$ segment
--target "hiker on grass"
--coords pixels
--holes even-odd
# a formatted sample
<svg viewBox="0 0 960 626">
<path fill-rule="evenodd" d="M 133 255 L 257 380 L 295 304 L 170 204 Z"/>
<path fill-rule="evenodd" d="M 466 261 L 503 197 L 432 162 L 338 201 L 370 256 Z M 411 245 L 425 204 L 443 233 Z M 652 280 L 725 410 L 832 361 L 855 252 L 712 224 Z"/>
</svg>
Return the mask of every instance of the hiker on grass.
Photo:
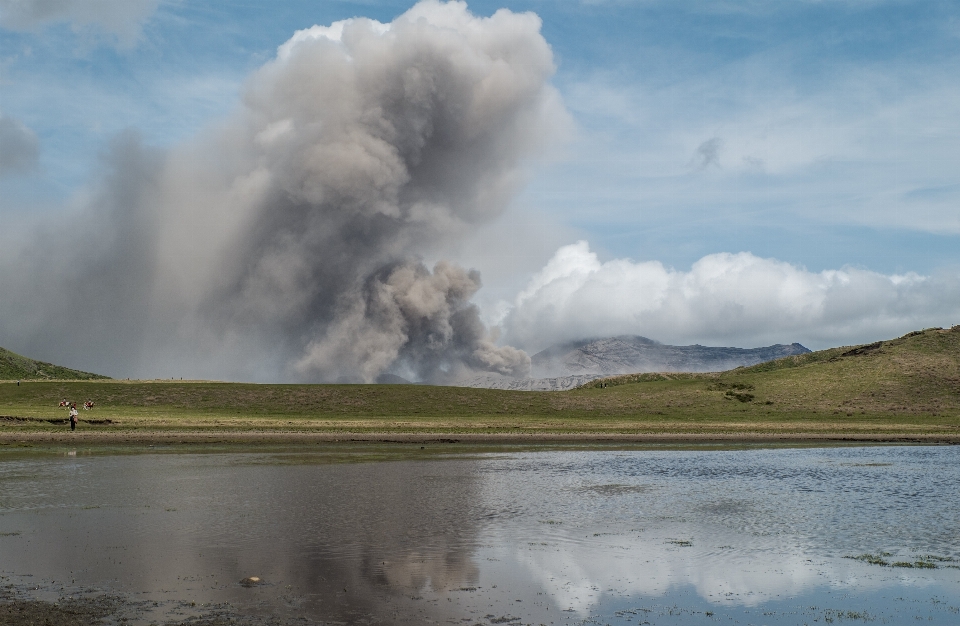
<svg viewBox="0 0 960 626">
<path fill-rule="evenodd" d="M 75 431 L 77 425 L 78 419 L 78 412 L 75 403 L 71 408 L 69 414 L 70 423 L 72 431 Z"/>
</svg>

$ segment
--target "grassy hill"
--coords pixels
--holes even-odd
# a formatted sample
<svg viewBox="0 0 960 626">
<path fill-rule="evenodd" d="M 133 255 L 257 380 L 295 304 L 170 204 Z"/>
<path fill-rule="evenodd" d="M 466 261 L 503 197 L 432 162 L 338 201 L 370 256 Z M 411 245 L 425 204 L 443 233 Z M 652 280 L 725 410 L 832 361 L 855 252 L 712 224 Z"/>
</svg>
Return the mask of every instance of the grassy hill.
<svg viewBox="0 0 960 626">
<path fill-rule="evenodd" d="M 71 369 L 44 362 L 33 360 L 0 347 L 0 380 L 84 380 L 105 379 L 106 377 L 91 373 Z"/>
<path fill-rule="evenodd" d="M 960 325 L 949 329 L 930 329 L 912 332 L 900 338 L 858 346 L 835 348 L 794 356 L 718 374 L 645 374 L 620 376 L 590 383 L 587 387 L 599 387 L 605 382 L 609 392 L 620 397 L 633 399 L 632 406 L 638 407 L 645 403 L 678 406 L 691 411 L 712 394 L 732 404 L 730 411 L 740 410 L 755 414 L 771 412 L 827 412 L 839 415 L 956 415 L 960 410 Z M 638 394 L 644 396 L 645 402 L 638 402 Z"/>
<path fill-rule="evenodd" d="M 0 423 L 0 430 L 61 428 L 40 420 L 59 418 L 58 399 L 95 400 L 96 408 L 80 417 L 102 421 L 101 429 L 362 433 L 554 433 L 708 435 L 758 433 L 785 435 L 860 435 L 901 437 L 925 434 L 960 440 L 960 328 L 932 329 L 873 344 L 820 351 L 716 374 L 648 374 L 613 377 L 568 392 L 531 392 L 410 385 L 268 385 L 167 381 L 58 381 L 0 386 Z"/>
</svg>

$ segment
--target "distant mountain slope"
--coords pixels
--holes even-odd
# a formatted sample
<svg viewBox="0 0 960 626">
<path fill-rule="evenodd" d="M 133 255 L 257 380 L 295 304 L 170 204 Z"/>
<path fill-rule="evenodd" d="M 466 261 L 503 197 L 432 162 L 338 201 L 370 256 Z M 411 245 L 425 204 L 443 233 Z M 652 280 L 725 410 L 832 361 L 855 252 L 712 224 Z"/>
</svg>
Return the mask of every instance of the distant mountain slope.
<svg viewBox="0 0 960 626">
<path fill-rule="evenodd" d="M 810 353 L 808 349 L 798 343 L 749 349 L 727 347 L 685 346 L 666 345 L 641 336 L 619 336 L 609 338 L 575 341 L 553 346 L 534 355 L 530 378 L 514 378 L 494 373 L 482 373 L 456 381 L 454 386 L 510 390 L 539 391 L 560 391 L 575 388 L 596 379 L 618 375 L 657 372 L 687 372 L 696 373 L 724 371 L 744 366 L 751 366 L 782 358 Z"/>
<path fill-rule="evenodd" d="M 578 375 L 543 378 L 515 378 L 496 373 L 482 373 L 456 381 L 452 386 L 491 389 L 521 391 L 562 391 L 577 388 L 602 376 L 596 375 Z"/>
<path fill-rule="evenodd" d="M 710 347 L 698 345 L 682 346 L 666 345 L 641 336 L 618 336 L 568 343 L 554 346 L 538 353 L 532 357 L 531 378 L 546 378 L 576 376 L 609 376 L 631 373 L 658 372 L 711 372 L 724 371 L 743 366 L 750 366 L 785 357 L 810 353 L 808 349 L 798 343 L 749 349 L 729 347 Z"/>
<path fill-rule="evenodd" d="M 108 377 L 86 372 L 71 369 L 44 362 L 33 360 L 0 347 L 0 380 L 30 380 L 43 379 L 76 380 L 107 379 Z"/>
</svg>

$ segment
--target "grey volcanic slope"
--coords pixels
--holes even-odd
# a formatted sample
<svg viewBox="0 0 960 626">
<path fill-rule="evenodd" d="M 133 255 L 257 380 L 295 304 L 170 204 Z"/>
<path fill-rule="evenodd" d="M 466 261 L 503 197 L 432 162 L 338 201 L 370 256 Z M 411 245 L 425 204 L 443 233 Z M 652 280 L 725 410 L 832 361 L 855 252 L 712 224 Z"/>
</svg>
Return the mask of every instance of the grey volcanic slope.
<svg viewBox="0 0 960 626">
<path fill-rule="evenodd" d="M 574 388 L 596 379 L 621 374 L 651 372 L 702 372 L 723 371 L 742 366 L 754 365 L 788 356 L 803 354 L 811 351 L 798 343 L 749 349 L 727 347 L 685 346 L 666 345 L 641 336 L 619 336 L 610 338 L 581 340 L 553 346 L 533 356 L 531 375 L 527 378 L 515 378 L 493 373 L 480 373 L 454 382 L 457 386 L 517 390 L 559 391 Z"/>
<path fill-rule="evenodd" d="M 750 366 L 788 356 L 803 354 L 811 351 L 797 343 L 748 349 L 729 347 L 710 347 L 698 345 L 682 346 L 666 345 L 641 336 L 618 336 L 609 338 L 586 340 L 553 346 L 533 356 L 531 378 L 546 378 L 588 375 L 598 377 L 632 373 L 655 372 L 704 372 L 723 371 L 742 366 Z"/>
<path fill-rule="evenodd" d="M 451 384 L 455 386 L 522 391 L 561 391 L 578 387 L 600 377 L 596 375 L 578 375 L 558 377 L 538 378 L 515 378 L 496 373 L 487 372 L 460 379 Z"/>
</svg>

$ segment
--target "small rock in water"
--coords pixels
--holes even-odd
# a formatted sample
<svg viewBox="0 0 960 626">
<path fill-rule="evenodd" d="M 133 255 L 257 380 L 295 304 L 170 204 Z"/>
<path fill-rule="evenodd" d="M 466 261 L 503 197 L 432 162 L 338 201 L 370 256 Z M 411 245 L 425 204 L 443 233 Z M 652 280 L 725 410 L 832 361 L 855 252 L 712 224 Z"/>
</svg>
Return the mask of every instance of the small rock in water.
<svg viewBox="0 0 960 626">
<path fill-rule="evenodd" d="M 240 582 L 240 584 L 246 587 L 251 587 L 260 584 L 261 580 L 258 576 L 252 576 L 242 579 Z"/>
</svg>

